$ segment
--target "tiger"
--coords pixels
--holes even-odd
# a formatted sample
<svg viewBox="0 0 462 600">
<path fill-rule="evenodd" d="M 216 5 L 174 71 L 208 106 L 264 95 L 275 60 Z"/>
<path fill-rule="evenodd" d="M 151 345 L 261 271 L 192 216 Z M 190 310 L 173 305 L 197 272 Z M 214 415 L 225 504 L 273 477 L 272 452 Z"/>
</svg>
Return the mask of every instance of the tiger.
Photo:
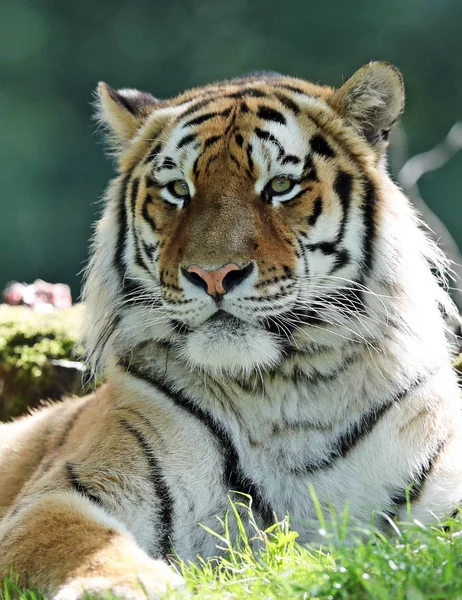
<svg viewBox="0 0 462 600">
<path fill-rule="evenodd" d="M 103 82 L 97 87 L 97 117 L 104 128 L 117 173 L 107 189 L 102 217 L 97 225 L 84 285 L 85 318 L 83 336 L 90 374 L 106 381 L 91 394 L 48 405 L 32 414 L 0 426 L 0 569 L 55 600 L 72 600 L 109 591 L 121 598 L 156 598 L 184 583 L 171 563 L 174 556 L 186 562 L 219 555 L 211 530 L 230 513 L 230 500 L 242 512 L 249 501 L 254 522 L 229 518 L 229 535 L 237 539 L 239 525 L 264 531 L 287 515 L 302 544 L 320 540 L 318 514 L 347 514 L 356 523 L 386 532 L 410 514 L 422 523 L 437 523 L 456 513 L 462 497 L 462 443 L 461 400 L 445 318 L 456 313 L 447 291 L 448 262 L 426 232 L 410 202 L 388 174 L 386 152 L 390 131 L 404 109 L 404 83 L 398 68 L 384 62 L 370 62 L 335 89 L 278 73 L 255 73 L 189 90 L 167 101 L 133 89 L 114 90 Z"/>
</svg>

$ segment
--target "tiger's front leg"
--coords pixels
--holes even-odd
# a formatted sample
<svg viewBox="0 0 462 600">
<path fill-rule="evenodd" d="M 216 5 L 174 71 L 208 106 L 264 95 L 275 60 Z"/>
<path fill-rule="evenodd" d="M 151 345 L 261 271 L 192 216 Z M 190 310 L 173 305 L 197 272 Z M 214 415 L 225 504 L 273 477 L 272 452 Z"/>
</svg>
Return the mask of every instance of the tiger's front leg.
<svg viewBox="0 0 462 600">
<path fill-rule="evenodd" d="M 119 598 L 136 599 L 157 599 L 169 589 L 176 587 L 182 583 L 181 577 L 163 561 L 151 559 L 138 545 L 122 523 L 86 498 L 74 492 L 51 492 L 43 495 L 1 522 L 0 529 L 0 575 L 8 575 L 11 569 L 19 577 L 21 586 L 37 588 L 49 598 L 60 600 L 72 600 L 82 598 L 87 594 L 104 596 L 108 591 Z"/>
</svg>

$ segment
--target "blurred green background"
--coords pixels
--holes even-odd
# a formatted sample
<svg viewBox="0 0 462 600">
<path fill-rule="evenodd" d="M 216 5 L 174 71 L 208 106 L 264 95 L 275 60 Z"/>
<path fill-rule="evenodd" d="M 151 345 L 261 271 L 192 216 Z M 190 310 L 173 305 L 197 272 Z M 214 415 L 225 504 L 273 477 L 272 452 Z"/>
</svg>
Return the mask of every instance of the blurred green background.
<svg viewBox="0 0 462 600">
<path fill-rule="evenodd" d="M 308 0 L 144 0 L 134 2 L 74 0 L 3 0 L 0 9 L 0 170 L 1 201 L 0 236 L 0 286 L 13 279 L 29 282 L 38 276 L 49 281 L 70 283 L 76 297 L 80 287 L 80 272 L 85 263 L 92 224 L 100 209 L 99 201 L 113 168 L 104 156 L 102 140 L 92 119 L 91 98 L 97 82 L 102 79 L 114 87 L 138 87 L 165 98 L 188 87 L 254 70 L 273 70 L 337 86 L 364 63 L 377 59 L 393 62 L 403 71 L 407 89 L 407 109 L 402 121 L 412 155 L 430 148 L 443 139 L 454 122 L 462 119 L 462 0 L 351 0 L 312 1 Z M 442 218 L 458 242 L 462 246 L 461 173 L 462 151 L 441 169 L 424 176 L 420 183 L 421 194 L 430 207 Z"/>
</svg>

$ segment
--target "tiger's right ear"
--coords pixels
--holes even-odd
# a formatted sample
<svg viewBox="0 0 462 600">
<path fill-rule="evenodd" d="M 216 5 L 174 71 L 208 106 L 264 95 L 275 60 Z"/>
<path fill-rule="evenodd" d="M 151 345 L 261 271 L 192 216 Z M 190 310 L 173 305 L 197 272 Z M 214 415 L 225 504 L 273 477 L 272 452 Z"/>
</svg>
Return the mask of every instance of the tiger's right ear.
<svg viewBox="0 0 462 600">
<path fill-rule="evenodd" d="M 98 86 L 96 103 L 97 109 L 97 117 L 101 122 L 107 126 L 110 135 L 117 146 L 122 146 L 133 137 L 159 101 L 151 95 L 134 89 L 125 89 L 115 90 L 105 83 L 101 81 Z"/>
<path fill-rule="evenodd" d="M 370 63 L 362 67 L 335 92 L 330 100 L 331 104 L 342 116 L 346 120 L 361 133 L 376 150 L 380 152 L 384 150 L 390 129 L 403 111 L 405 97 L 403 79 L 398 69 L 391 64 L 379 61 Z"/>
</svg>

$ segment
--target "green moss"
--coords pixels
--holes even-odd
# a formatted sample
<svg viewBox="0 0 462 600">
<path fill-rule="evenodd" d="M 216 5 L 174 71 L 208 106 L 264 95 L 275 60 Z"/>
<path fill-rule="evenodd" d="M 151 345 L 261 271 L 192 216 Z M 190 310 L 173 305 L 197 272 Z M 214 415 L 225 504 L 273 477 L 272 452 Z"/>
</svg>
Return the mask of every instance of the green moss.
<svg viewBox="0 0 462 600">
<path fill-rule="evenodd" d="M 79 393 L 83 391 L 81 381 L 80 364 L 75 362 L 80 350 L 79 333 L 84 308 L 80 304 L 65 310 L 57 310 L 48 314 L 39 314 L 26 307 L 13 307 L 0 304 L 0 421 L 15 416 L 36 405 L 43 399 L 58 398 L 65 394 Z"/>
</svg>

